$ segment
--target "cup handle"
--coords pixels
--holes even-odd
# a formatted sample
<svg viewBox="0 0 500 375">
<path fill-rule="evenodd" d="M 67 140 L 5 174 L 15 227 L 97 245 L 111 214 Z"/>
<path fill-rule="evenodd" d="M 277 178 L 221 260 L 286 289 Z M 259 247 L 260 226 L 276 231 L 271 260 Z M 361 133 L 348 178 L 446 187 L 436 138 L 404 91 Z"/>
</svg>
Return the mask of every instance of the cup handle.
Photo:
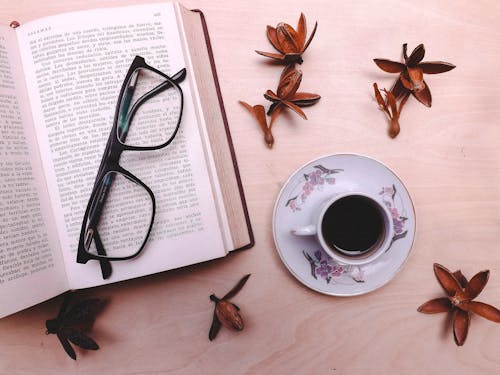
<svg viewBox="0 0 500 375">
<path fill-rule="evenodd" d="M 316 226 L 311 224 L 309 225 L 293 229 L 291 231 L 292 234 L 298 236 L 307 236 L 316 235 L 317 232 L 316 227 Z"/>
</svg>

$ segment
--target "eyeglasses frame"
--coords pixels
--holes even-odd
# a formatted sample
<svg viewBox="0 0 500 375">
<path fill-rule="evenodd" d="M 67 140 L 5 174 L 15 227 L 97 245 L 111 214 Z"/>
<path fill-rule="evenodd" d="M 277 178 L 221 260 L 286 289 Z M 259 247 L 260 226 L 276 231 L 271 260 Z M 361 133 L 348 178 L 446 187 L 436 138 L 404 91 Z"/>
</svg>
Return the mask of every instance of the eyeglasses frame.
<svg viewBox="0 0 500 375">
<path fill-rule="evenodd" d="M 110 277 L 111 269 L 109 261 L 126 260 L 137 257 L 143 250 L 149 237 L 153 225 L 156 208 L 156 203 L 153 191 L 137 177 L 119 165 L 119 160 L 123 151 L 138 151 L 159 150 L 169 145 L 175 137 L 179 129 L 182 117 L 183 107 L 183 95 L 182 90 L 178 84 L 186 78 L 186 69 L 184 68 L 171 77 L 151 66 L 146 63 L 143 57 L 136 55 L 124 79 L 119 95 L 112 127 L 88 203 L 84 216 L 80 233 L 76 263 L 84 264 L 93 259 L 101 261 L 101 266 L 104 278 Z M 97 195 L 101 194 L 104 203 L 107 191 L 103 191 L 105 175 L 110 172 L 119 173 L 145 189 L 151 198 L 152 204 L 152 217 L 147 233 L 138 251 L 132 255 L 120 257 L 111 257 L 107 256 L 96 227 L 100 216 L 100 212 L 93 212 L 97 218 L 96 223 L 87 224 L 91 212 L 96 209 L 95 204 Z M 157 86 L 140 97 L 128 111 L 127 121 L 129 126 L 138 108 L 146 101 L 160 92 L 174 86 L 180 94 L 180 115 L 173 133 L 169 139 L 161 145 L 151 146 L 135 146 L 124 144 L 119 137 L 119 121 L 121 112 L 122 102 L 132 76 L 138 69 L 147 69 L 165 78 L 165 82 Z M 87 234 L 89 228 L 93 230 L 91 241 L 94 240 L 98 254 L 91 254 L 86 250 Z"/>
</svg>

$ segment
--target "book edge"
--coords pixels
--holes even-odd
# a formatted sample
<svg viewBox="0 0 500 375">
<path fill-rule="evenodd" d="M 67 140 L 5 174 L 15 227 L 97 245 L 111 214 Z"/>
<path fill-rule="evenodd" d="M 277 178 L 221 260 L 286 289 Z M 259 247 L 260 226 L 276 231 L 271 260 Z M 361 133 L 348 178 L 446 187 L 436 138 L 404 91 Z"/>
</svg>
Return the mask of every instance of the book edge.
<svg viewBox="0 0 500 375">
<path fill-rule="evenodd" d="M 255 240 L 251 224 L 247 205 L 243 187 L 236 156 L 225 109 L 217 73 L 213 52 L 206 21 L 204 14 L 200 9 L 191 9 L 191 11 L 199 14 L 201 22 L 208 54 L 210 65 L 222 118 L 227 141 L 230 154 L 236 179 L 244 216 L 249 238 L 249 243 L 228 251 L 233 251 L 247 249 L 253 247 L 255 243 Z"/>
</svg>

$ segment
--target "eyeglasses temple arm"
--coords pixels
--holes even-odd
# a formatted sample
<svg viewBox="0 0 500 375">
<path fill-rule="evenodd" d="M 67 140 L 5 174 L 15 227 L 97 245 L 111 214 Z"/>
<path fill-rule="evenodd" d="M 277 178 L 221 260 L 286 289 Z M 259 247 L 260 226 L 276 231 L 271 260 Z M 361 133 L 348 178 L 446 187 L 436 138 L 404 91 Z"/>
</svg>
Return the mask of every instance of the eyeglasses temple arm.
<svg viewBox="0 0 500 375">
<path fill-rule="evenodd" d="M 178 84 L 182 82 L 186 78 L 186 74 L 187 74 L 186 68 L 182 68 L 182 69 L 177 72 L 177 73 L 172 76 L 172 80 L 176 82 Z"/>
<path fill-rule="evenodd" d="M 122 102 L 120 106 L 120 111 L 118 121 L 118 139 L 123 143 L 125 142 L 128 131 L 128 125 L 127 116 L 129 112 L 131 100 L 135 91 L 135 87 L 139 76 L 137 72 L 134 72 L 130 79 L 124 94 Z M 183 81 L 186 77 L 187 73 L 185 68 L 182 68 L 170 78 L 178 84 Z M 160 92 L 166 90 L 171 86 L 167 81 L 151 91 L 155 91 L 161 86 Z"/>
<path fill-rule="evenodd" d="M 99 261 L 101 269 L 102 276 L 105 280 L 109 278 L 112 272 L 112 269 L 110 261 L 105 259 L 99 259 Z M 106 252 L 105 251 L 99 235 L 97 231 L 94 231 L 94 238 L 95 244 L 97 251 L 98 254 L 102 256 L 106 256 Z"/>
<path fill-rule="evenodd" d="M 103 183 L 99 191 L 96 196 L 97 200 L 96 204 L 92 208 L 89 214 L 89 222 L 88 227 L 93 229 L 91 233 L 91 238 L 87 239 L 86 237 L 84 246 L 87 246 L 87 241 L 95 241 L 95 245 L 97 250 L 98 255 L 106 256 L 105 250 L 97 230 L 98 223 L 102 213 L 102 207 L 103 207 L 108 194 L 109 188 L 112 183 L 113 179 L 113 175 L 106 175 Z M 103 279 L 109 278 L 112 272 L 112 269 L 110 261 L 105 259 L 99 259 Z"/>
</svg>

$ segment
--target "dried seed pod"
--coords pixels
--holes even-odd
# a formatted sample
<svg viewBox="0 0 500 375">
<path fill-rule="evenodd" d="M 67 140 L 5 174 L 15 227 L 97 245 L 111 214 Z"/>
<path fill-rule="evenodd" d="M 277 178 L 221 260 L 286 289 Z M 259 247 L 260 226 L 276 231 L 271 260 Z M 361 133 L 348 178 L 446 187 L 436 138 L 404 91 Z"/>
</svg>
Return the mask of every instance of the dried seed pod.
<svg viewBox="0 0 500 375">
<path fill-rule="evenodd" d="M 228 300 L 236 295 L 244 286 L 251 274 L 247 274 L 221 299 L 212 294 L 209 299 L 215 303 L 215 307 L 213 315 L 213 318 L 209 333 L 209 340 L 214 340 L 222 324 L 223 325 L 234 330 L 239 331 L 243 330 L 244 326 L 243 320 L 239 312 L 240 310 L 238 306 L 228 301 Z"/>
<path fill-rule="evenodd" d="M 261 55 L 286 64 L 301 63 L 303 62 L 302 55 L 308 47 L 314 36 L 317 28 L 317 22 L 316 22 L 313 30 L 306 43 L 306 35 L 307 33 L 305 16 L 302 12 L 298 23 L 297 30 L 288 24 L 281 22 L 275 28 L 271 26 L 267 25 L 267 35 L 268 39 L 273 46 L 280 54 L 259 51 L 255 51 Z"/>
<path fill-rule="evenodd" d="M 277 90 L 277 96 L 281 99 L 287 99 L 293 96 L 297 91 L 301 83 L 302 77 L 302 72 L 296 69 L 293 65 L 289 65 L 282 71 L 278 85 Z"/>
<path fill-rule="evenodd" d="M 243 330 L 244 326 L 243 320 L 239 312 L 239 308 L 235 305 L 225 300 L 221 300 L 216 303 L 216 307 L 215 309 L 217 317 L 219 320 L 225 327 L 239 331 Z"/>
<path fill-rule="evenodd" d="M 296 69 L 294 65 L 289 65 L 282 72 L 276 93 L 268 89 L 264 95 L 265 98 L 273 103 L 266 114 L 273 115 L 275 111 L 281 111 L 282 108 L 287 107 L 291 109 L 304 119 L 307 119 L 307 117 L 300 107 L 309 106 L 315 104 L 321 98 L 319 95 L 305 92 L 298 93 L 297 91 L 300 85 L 302 78 L 302 73 Z M 271 125 L 277 116 L 277 115 L 274 115 L 271 120 Z"/>
</svg>

